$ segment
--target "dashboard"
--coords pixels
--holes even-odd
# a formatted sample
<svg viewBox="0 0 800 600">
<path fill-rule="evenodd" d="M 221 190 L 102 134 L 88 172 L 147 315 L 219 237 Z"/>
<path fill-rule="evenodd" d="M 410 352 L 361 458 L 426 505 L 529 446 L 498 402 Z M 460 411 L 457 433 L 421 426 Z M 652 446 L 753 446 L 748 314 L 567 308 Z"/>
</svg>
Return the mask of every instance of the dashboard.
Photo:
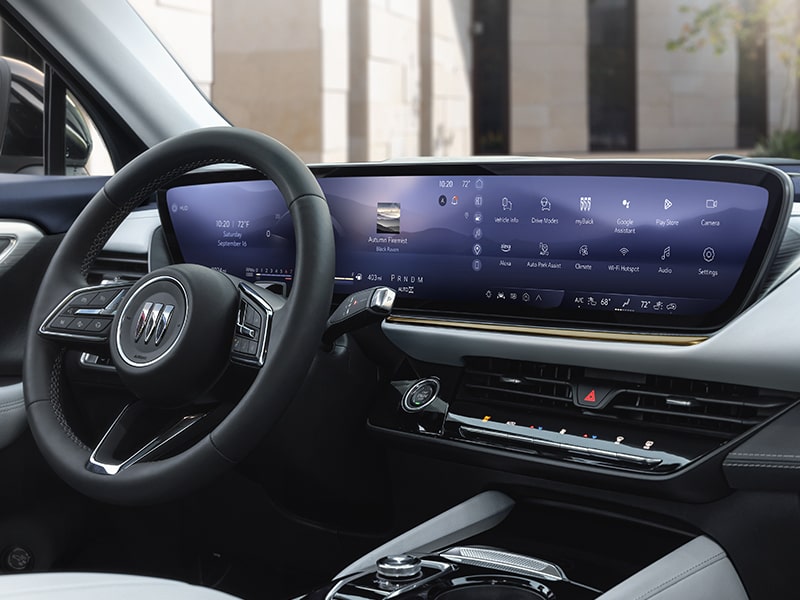
<svg viewBox="0 0 800 600">
<path fill-rule="evenodd" d="M 337 250 L 335 291 L 340 297 L 381 284 L 397 291 L 396 308 L 400 313 L 494 322 L 538 323 L 668 332 L 713 331 L 739 313 L 757 290 L 778 247 L 791 204 L 786 178 L 768 168 L 699 163 L 539 161 L 523 163 L 351 166 L 315 171 L 331 208 Z M 171 252 L 177 260 L 201 264 L 259 284 L 290 290 L 294 265 L 294 235 L 286 204 L 275 185 L 249 171 L 184 178 L 161 194 L 159 205 Z"/>
<path fill-rule="evenodd" d="M 795 405 L 798 391 L 778 363 L 769 359 L 769 340 L 759 335 L 760 323 L 772 328 L 775 341 L 785 333 L 764 300 L 765 290 L 791 275 L 794 251 L 787 232 L 794 190 L 788 175 L 767 165 L 702 161 L 580 161 L 520 160 L 504 162 L 434 163 L 321 166 L 312 168 L 329 202 L 336 244 L 335 305 L 350 294 L 383 285 L 398 292 L 393 312 L 382 328 L 387 339 L 407 356 L 371 409 L 367 425 L 376 433 L 416 445 L 433 444 L 433 451 L 463 451 L 479 462 L 500 452 L 504 466 L 519 470 L 557 464 L 560 478 L 571 469 L 609 474 L 615 478 L 663 478 L 710 460 L 722 461 L 730 444 L 746 438 Z M 230 169 L 188 174 L 158 193 L 158 210 L 171 260 L 204 265 L 285 294 L 291 291 L 294 263 L 294 232 L 284 199 L 273 182 L 250 170 Z M 789 284 L 769 294 L 767 301 L 793 303 Z M 676 495 L 706 493 L 706 487 L 679 487 Z M 754 352 L 741 352 L 745 342 Z"/>
</svg>

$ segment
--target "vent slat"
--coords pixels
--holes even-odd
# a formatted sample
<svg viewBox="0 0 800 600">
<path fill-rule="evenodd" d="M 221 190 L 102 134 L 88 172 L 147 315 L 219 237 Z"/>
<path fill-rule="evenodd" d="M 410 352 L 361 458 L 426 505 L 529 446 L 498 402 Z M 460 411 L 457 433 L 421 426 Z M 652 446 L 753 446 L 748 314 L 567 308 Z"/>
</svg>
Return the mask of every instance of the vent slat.
<svg viewBox="0 0 800 600">
<path fill-rule="evenodd" d="M 746 388 L 735 389 L 730 388 L 731 397 L 727 398 L 694 396 L 682 397 L 657 391 L 643 390 L 625 390 L 620 392 L 609 407 L 609 412 L 623 420 L 631 420 L 656 426 L 684 427 L 688 432 L 724 434 L 728 437 L 734 437 L 774 415 L 788 404 L 790 399 L 783 399 L 770 396 L 759 397 L 757 391 Z M 687 405 L 681 405 L 680 400 L 685 400 Z"/>
<path fill-rule="evenodd" d="M 762 421 L 759 419 L 745 419 L 715 415 L 704 414 L 696 412 L 663 410 L 637 407 L 627 406 L 622 405 L 613 407 L 617 410 L 639 413 L 645 413 L 653 415 L 659 415 L 674 419 L 678 419 L 686 417 L 695 419 L 749 426 L 756 425 Z"/>
<path fill-rule="evenodd" d="M 646 390 L 648 396 L 665 398 L 665 400 L 688 401 L 693 404 L 702 403 L 724 406 L 765 409 L 779 409 L 786 405 L 786 399 L 767 396 L 761 396 L 756 400 L 748 397 L 742 398 L 717 398 L 709 396 L 704 397 L 700 396 L 680 396 L 668 393 L 661 393 L 654 391 Z"/>
<path fill-rule="evenodd" d="M 516 390 L 505 388 L 501 388 L 485 385 L 468 384 L 464 387 L 474 390 L 480 390 L 488 392 L 495 392 L 531 398 L 544 398 L 558 401 L 562 401 L 571 404 L 571 398 L 566 397 L 559 395 L 542 393 L 540 392 L 533 392 L 522 390 Z"/>
</svg>

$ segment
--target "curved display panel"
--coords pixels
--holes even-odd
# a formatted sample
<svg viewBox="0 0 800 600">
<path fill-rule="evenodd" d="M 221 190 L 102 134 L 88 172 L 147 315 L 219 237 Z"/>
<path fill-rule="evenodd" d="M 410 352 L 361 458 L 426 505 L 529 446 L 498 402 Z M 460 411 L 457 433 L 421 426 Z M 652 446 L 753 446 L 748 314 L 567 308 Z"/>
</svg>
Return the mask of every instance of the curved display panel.
<svg viewBox="0 0 800 600">
<path fill-rule="evenodd" d="M 489 165 L 377 165 L 316 171 L 331 208 L 337 244 L 336 292 L 342 295 L 379 284 L 398 290 L 398 310 L 481 319 L 553 321 L 678 330 L 716 328 L 734 316 L 747 302 L 780 241 L 788 214 L 790 185 L 785 176 L 766 167 L 703 163 L 572 162 Z M 273 183 L 241 171 L 189 177 L 161 194 L 159 206 L 175 259 L 206 265 L 255 282 L 278 282 L 290 288 L 294 263 L 294 236 L 285 203 Z"/>
</svg>

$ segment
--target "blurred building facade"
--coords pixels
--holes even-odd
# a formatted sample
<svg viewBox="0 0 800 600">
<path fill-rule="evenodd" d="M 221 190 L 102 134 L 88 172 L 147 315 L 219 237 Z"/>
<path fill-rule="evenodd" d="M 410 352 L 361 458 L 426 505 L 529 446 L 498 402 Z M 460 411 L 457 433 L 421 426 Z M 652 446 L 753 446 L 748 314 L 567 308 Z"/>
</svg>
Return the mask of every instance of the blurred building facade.
<svg viewBox="0 0 800 600">
<path fill-rule="evenodd" d="M 767 31 L 765 44 L 745 48 L 733 40 L 721 54 L 706 46 L 695 52 L 666 49 L 689 18 L 681 6 L 706 7 L 712 0 L 292 0 L 130 0 L 224 115 L 237 124 L 270 133 L 294 149 L 307 161 L 378 160 L 416 155 L 463 156 L 474 154 L 537 154 L 616 150 L 655 151 L 747 147 L 771 131 L 798 128 L 797 76 L 779 41 L 784 33 L 800 33 L 800 9 L 796 0 L 777 0 L 782 31 Z"/>
</svg>

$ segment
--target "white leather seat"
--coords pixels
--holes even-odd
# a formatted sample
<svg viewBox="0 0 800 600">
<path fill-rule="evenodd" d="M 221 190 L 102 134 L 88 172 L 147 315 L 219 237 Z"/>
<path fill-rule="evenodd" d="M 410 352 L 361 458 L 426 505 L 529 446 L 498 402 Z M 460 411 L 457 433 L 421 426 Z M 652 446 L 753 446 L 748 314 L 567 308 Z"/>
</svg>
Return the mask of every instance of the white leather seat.
<svg viewBox="0 0 800 600">
<path fill-rule="evenodd" d="M 95 573 L 34 573 L 4 575 L 0 576 L 0 597 L 4 600 L 105 600 L 111 599 L 116 600 L 236 600 L 235 597 L 212 589 L 171 580 L 139 576 Z"/>
<path fill-rule="evenodd" d="M 597 600 L 703 600 L 748 600 L 748 596 L 738 575 L 723 549 L 708 537 L 699 536 L 635 574 L 600 596 Z"/>
</svg>

